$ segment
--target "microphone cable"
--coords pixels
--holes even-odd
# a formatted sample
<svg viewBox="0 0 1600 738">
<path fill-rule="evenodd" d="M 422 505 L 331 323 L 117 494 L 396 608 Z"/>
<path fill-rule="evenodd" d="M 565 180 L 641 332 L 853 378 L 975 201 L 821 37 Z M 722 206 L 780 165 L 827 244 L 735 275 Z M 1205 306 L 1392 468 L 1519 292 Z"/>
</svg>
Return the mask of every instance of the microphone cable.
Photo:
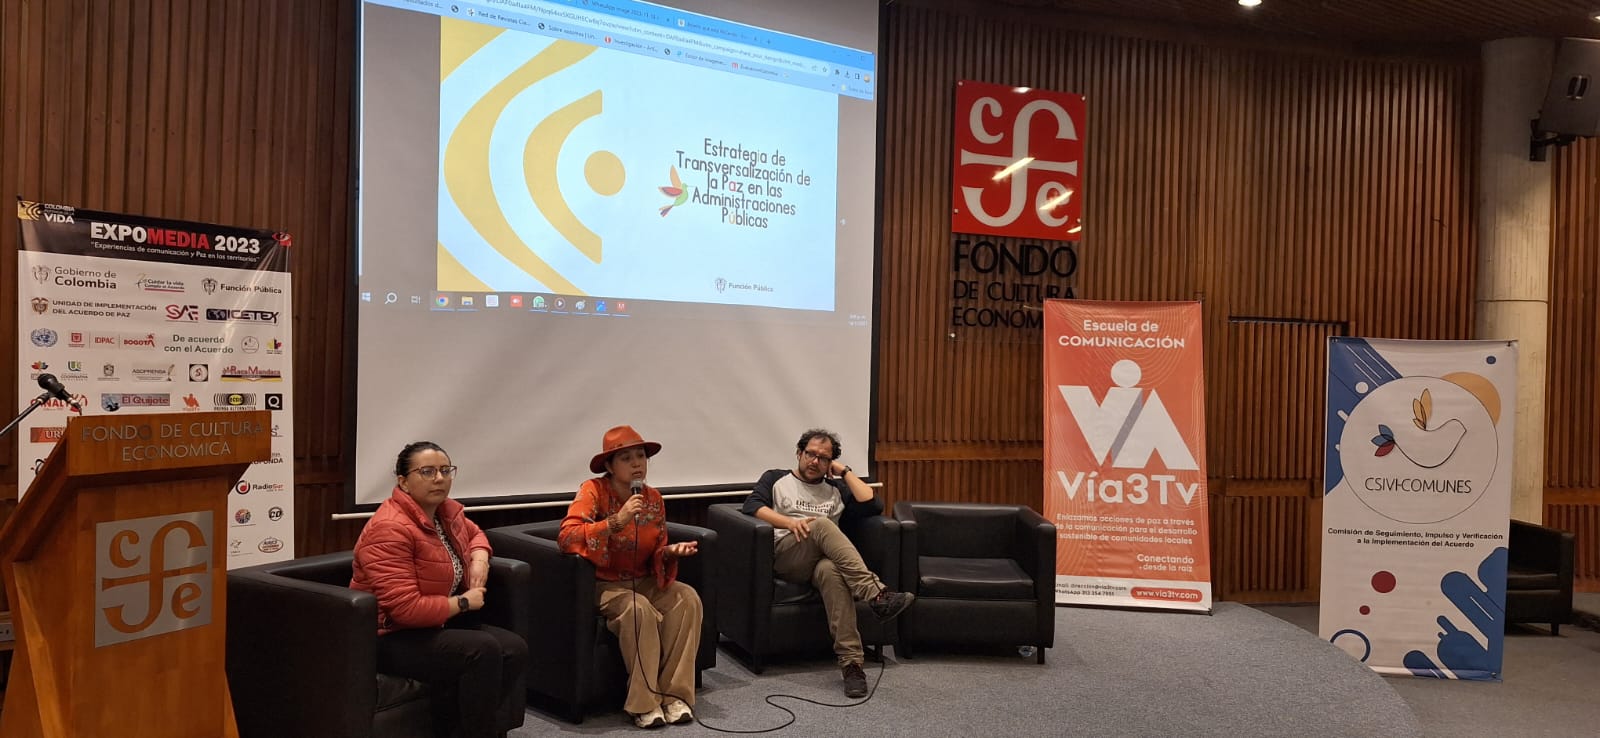
<svg viewBox="0 0 1600 738">
<path fill-rule="evenodd" d="M 640 611 L 638 605 L 638 583 L 641 577 L 632 579 L 630 584 L 632 615 L 634 630 L 635 670 L 640 672 L 647 688 L 651 693 L 659 697 L 671 697 L 689 706 L 689 701 L 678 695 L 659 691 L 650 682 L 650 674 L 644 671 L 639 647 L 640 621 Z M 631 521 L 634 527 L 632 543 L 631 560 L 637 563 L 637 556 L 639 533 L 639 515 L 637 511 Z M 641 494 L 644 486 L 642 480 L 635 480 L 630 486 L 630 499 Z M 663 500 L 662 511 L 662 535 L 666 536 L 665 506 Z M 663 654 L 659 653 L 660 639 L 658 634 L 657 640 L 658 648 L 658 667 Z M 695 722 L 699 721 L 699 717 L 694 717 Z M 695 657 L 697 658 L 698 648 Z"/>
<path fill-rule="evenodd" d="M 762 734 L 780 731 L 794 724 L 798 719 L 796 713 L 791 709 L 773 701 L 782 698 L 820 706 L 834 708 L 852 708 L 864 705 L 872 699 L 884 674 L 886 666 L 880 655 L 878 673 L 866 697 L 857 702 L 839 704 L 827 702 L 785 693 L 770 694 L 764 697 L 762 701 L 788 714 L 788 719 L 781 724 L 770 728 L 744 730 L 719 728 L 699 721 L 703 727 L 716 732 L 734 734 Z"/>
<path fill-rule="evenodd" d="M 886 670 L 886 665 L 880 652 L 878 662 L 878 673 L 866 696 L 857 702 L 843 703 L 831 703 L 791 694 L 783 693 L 769 694 L 762 699 L 765 703 L 787 714 L 789 718 L 781 724 L 770 728 L 752 729 L 736 729 L 720 728 L 705 722 L 698 714 L 692 719 L 706 729 L 720 733 L 754 735 L 780 731 L 797 722 L 798 716 L 793 710 L 773 701 L 777 699 L 790 699 L 809 704 L 832 708 L 852 708 L 864 705 L 873 698 Z M 630 586 L 634 613 L 635 670 L 644 671 L 638 647 L 639 638 L 638 581 L 636 577 Z M 677 695 L 658 691 L 650 682 L 650 674 L 644 673 L 643 678 L 647 689 L 659 697 L 670 697 L 689 705 L 688 701 Z M 634 530 L 632 560 L 637 561 L 639 531 L 638 512 L 632 520 Z M 663 502 L 662 517 L 662 532 L 666 535 L 665 509 Z M 629 498 L 641 493 L 633 492 Z"/>
</svg>

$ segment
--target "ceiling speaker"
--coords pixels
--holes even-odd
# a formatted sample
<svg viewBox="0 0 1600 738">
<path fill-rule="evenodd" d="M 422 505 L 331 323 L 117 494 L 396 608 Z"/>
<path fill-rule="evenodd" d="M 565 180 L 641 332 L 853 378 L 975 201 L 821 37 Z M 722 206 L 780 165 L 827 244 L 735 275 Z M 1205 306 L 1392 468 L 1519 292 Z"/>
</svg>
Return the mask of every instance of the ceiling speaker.
<svg viewBox="0 0 1600 738">
<path fill-rule="evenodd" d="M 1541 112 L 1538 127 L 1541 132 L 1580 136 L 1600 136 L 1600 40 L 1565 38 L 1559 41 L 1547 94 Z"/>
</svg>

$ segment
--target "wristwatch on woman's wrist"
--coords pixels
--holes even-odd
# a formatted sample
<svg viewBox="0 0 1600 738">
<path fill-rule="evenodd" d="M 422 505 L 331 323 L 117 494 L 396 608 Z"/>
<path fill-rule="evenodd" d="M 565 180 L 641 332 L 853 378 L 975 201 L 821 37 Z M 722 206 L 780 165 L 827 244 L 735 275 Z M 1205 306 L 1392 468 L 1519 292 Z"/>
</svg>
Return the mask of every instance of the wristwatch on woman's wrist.
<svg viewBox="0 0 1600 738">
<path fill-rule="evenodd" d="M 470 600 L 465 596 L 459 596 L 456 601 L 460 612 L 464 613 L 470 610 Z"/>
</svg>

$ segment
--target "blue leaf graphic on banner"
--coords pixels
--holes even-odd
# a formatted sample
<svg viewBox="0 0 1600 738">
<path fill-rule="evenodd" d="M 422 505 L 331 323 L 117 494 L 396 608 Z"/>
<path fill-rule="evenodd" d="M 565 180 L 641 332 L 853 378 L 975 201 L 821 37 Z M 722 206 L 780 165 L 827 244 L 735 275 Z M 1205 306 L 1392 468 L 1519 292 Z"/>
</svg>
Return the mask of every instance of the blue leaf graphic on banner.
<svg viewBox="0 0 1600 738">
<path fill-rule="evenodd" d="M 1437 650 L 1439 662 L 1459 679 L 1497 680 L 1503 663 L 1505 583 L 1508 559 L 1507 549 L 1501 546 L 1489 554 L 1478 568 L 1479 580 L 1490 583 L 1487 589 L 1481 587 L 1467 574 L 1457 571 L 1446 573 L 1441 580 L 1441 591 L 1480 632 L 1487 643 L 1487 648 L 1474 636 L 1461 630 L 1445 614 L 1436 618 L 1443 631 L 1438 634 L 1440 641 Z M 1449 676 L 1420 650 L 1406 653 L 1403 664 L 1417 676 L 1443 678 Z"/>
<path fill-rule="evenodd" d="M 1325 494 L 1332 495 L 1344 476 L 1338 440 L 1343 432 L 1345 420 L 1367 394 L 1387 383 L 1401 378 L 1400 372 L 1382 355 L 1364 339 L 1337 337 L 1329 339 L 1326 421 L 1323 487 Z M 1345 449 L 1346 452 L 1355 453 L 1357 449 Z"/>
</svg>

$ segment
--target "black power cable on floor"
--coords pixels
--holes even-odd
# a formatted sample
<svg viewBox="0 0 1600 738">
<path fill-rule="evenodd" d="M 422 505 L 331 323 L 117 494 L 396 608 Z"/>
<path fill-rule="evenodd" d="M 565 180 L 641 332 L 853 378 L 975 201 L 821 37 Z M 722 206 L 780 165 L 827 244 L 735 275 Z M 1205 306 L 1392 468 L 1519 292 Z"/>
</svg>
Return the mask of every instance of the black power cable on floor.
<svg viewBox="0 0 1600 738">
<path fill-rule="evenodd" d="M 700 723 L 703 727 L 716 732 L 734 734 L 761 734 L 779 731 L 788 727 L 797 721 L 797 716 L 794 711 L 772 700 L 782 698 L 791 699 L 810 704 L 833 708 L 851 708 L 863 705 L 872 699 L 887 667 L 880 657 L 878 674 L 872 685 L 867 696 L 856 702 L 841 704 L 824 702 L 789 694 L 774 694 L 766 696 L 762 701 L 789 714 L 789 719 L 780 725 L 770 728 L 749 730 L 727 729 L 715 727 L 702 721 Z"/>
</svg>

